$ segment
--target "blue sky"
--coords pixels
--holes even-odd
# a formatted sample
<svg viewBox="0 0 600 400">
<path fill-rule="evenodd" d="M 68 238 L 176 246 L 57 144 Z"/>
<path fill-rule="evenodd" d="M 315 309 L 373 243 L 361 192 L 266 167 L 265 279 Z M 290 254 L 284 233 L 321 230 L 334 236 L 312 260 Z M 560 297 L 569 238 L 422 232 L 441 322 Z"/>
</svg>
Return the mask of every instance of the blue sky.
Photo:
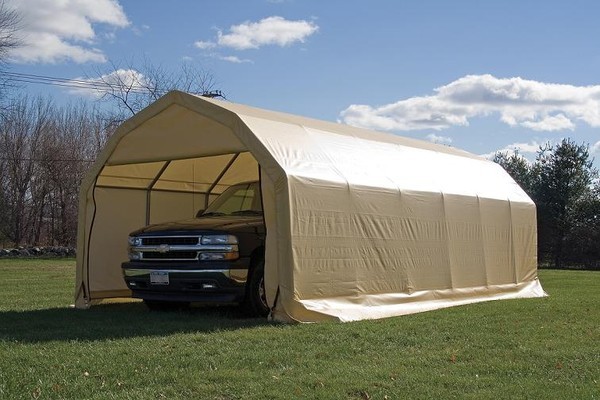
<svg viewBox="0 0 600 400">
<path fill-rule="evenodd" d="M 589 144 L 596 159 L 600 157 L 600 1 L 470 1 L 236 0 L 175 0 L 167 1 L 145 0 L 4 0 L 23 14 L 23 47 L 13 54 L 9 71 L 66 78 L 93 77 L 94 73 L 110 70 L 109 61 L 121 65 L 146 59 L 165 68 L 176 69 L 185 61 L 211 72 L 228 99 L 239 103 L 370 128 L 450 145 L 478 154 L 490 154 L 498 150 L 519 148 L 521 154 L 531 159 L 539 145 L 566 137 Z M 57 88 L 32 85 L 23 89 L 33 93 L 51 93 L 61 101 L 76 101 L 79 95 Z"/>
</svg>

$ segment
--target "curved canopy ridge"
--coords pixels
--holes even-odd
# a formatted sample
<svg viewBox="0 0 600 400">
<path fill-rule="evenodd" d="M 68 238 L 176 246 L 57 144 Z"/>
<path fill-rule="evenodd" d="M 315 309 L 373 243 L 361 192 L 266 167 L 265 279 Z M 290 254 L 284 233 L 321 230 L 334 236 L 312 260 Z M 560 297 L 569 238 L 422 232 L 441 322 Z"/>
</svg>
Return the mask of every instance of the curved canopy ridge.
<svg viewBox="0 0 600 400">
<path fill-rule="evenodd" d="M 95 164 L 81 188 L 76 305 L 81 308 L 98 299 L 129 295 L 120 275 L 120 263 L 127 258 L 127 234 L 146 224 L 191 217 L 231 184 L 260 178 L 267 230 L 265 268 L 266 294 L 277 320 L 315 321 L 332 318 L 344 321 L 398 315 L 492 299 L 544 296 L 537 277 L 535 204 L 500 166 L 458 149 L 357 128 L 172 92 L 121 126 Z"/>
<path fill-rule="evenodd" d="M 123 136 L 106 162 L 109 165 L 128 164 L 162 160 L 166 157 L 171 160 L 195 158 L 199 155 L 203 156 L 227 154 L 246 151 L 246 147 L 231 130 L 231 128 L 206 116 L 190 111 L 187 107 L 177 104 L 172 104 L 167 107 L 158 115 L 146 121 Z"/>
</svg>

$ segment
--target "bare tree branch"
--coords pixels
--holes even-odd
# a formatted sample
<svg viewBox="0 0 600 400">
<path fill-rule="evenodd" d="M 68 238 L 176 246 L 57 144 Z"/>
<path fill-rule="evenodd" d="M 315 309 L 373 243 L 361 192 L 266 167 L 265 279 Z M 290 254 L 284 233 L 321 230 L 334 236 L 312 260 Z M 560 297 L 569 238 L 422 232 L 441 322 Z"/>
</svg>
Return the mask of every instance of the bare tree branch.
<svg viewBox="0 0 600 400">
<path fill-rule="evenodd" d="M 14 10 L 7 7 L 4 0 L 0 0 L 0 63 L 5 63 L 9 51 L 19 45 L 19 41 L 16 35 L 21 21 L 19 14 Z"/>
<path fill-rule="evenodd" d="M 7 7 L 4 0 L 0 0 L 0 101 L 3 100 L 3 93 L 10 85 L 9 80 L 5 78 L 4 73 L 7 63 L 7 59 L 10 51 L 20 45 L 20 42 L 16 34 L 20 27 L 21 17 L 16 11 Z M 4 111 L 3 104 L 0 104 L 0 110 Z"/>
<path fill-rule="evenodd" d="M 133 115 L 171 90 L 179 90 L 198 95 L 205 95 L 209 93 L 216 93 L 215 89 L 216 83 L 213 74 L 188 63 L 183 63 L 177 71 L 173 71 L 144 59 L 140 66 L 136 66 L 133 62 L 128 62 L 124 67 L 111 61 L 109 70 L 95 70 L 96 77 L 87 76 L 87 79 L 99 82 L 101 89 L 96 89 L 101 100 L 114 103 L 118 111 L 116 120 L 123 120 L 128 116 Z"/>
<path fill-rule="evenodd" d="M 113 126 L 107 126 L 105 116 L 95 108 L 85 103 L 58 107 L 48 98 L 31 99 L 23 96 L 11 99 L 5 112 L 0 114 L 0 247 L 7 242 L 12 245 L 29 244 L 74 245 L 76 240 L 78 190 L 83 176 L 112 133 Z"/>
</svg>

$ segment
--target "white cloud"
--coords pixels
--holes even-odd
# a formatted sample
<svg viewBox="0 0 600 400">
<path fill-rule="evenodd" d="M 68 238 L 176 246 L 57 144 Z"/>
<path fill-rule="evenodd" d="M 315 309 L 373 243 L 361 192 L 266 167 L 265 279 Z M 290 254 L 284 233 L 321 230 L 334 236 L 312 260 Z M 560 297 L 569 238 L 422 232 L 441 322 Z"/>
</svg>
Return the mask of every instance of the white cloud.
<svg viewBox="0 0 600 400">
<path fill-rule="evenodd" d="M 99 98 L 111 90 L 111 87 L 116 87 L 120 85 L 131 88 L 133 90 L 141 90 L 147 83 L 146 77 L 138 71 L 131 69 L 119 69 L 108 74 L 95 78 L 78 78 L 74 79 L 69 82 L 74 88 L 69 89 L 69 93 L 89 97 Z"/>
<path fill-rule="evenodd" d="M 6 4 L 17 11 L 22 17 L 20 34 L 23 45 L 15 49 L 11 54 L 12 61 L 27 63 L 55 63 L 65 61 L 73 61 L 78 63 L 91 62 L 105 62 L 106 58 L 103 52 L 93 45 L 97 37 L 93 24 L 102 24 L 114 28 L 123 28 L 130 24 L 118 0 L 96 0 L 92 1 L 72 0 L 49 1 L 45 0 L 7 0 Z"/>
<path fill-rule="evenodd" d="M 600 154 L 600 141 L 599 141 L 592 145 L 591 145 L 590 149 L 590 153 L 593 154 Z"/>
<path fill-rule="evenodd" d="M 257 22 L 246 22 L 239 25 L 230 26 L 230 32 L 225 34 L 219 31 L 218 38 L 218 44 L 225 47 L 233 48 L 238 50 L 255 49 L 265 45 L 277 45 L 282 47 L 290 45 L 296 42 L 304 42 L 307 37 L 317 32 L 318 26 L 311 22 L 304 20 L 290 21 L 278 16 L 271 16 L 263 19 Z"/>
<path fill-rule="evenodd" d="M 427 140 L 431 142 L 441 144 L 445 144 L 449 145 L 453 142 L 452 138 L 444 136 L 442 136 L 431 133 L 426 136 Z"/>
<path fill-rule="evenodd" d="M 501 149 L 496 150 L 492 152 L 479 155 L 482 157 L 489 159 L 493 159 L 493 158 L 497 152 L 503 153 L 508 155 L 518 154 L 527 159 L 526 155 L 531 157 L 528 158 L 533 158 L 532 156 L 536 155 L 541 146 L 551 141 L 545 141 L 541 143 L 537 141 L 532 141 L 528 143 L 516 143 L 510 144 Z"/>
<path fill-rule="evenodd" d="M 203 41 L 199 40 L 194 43 L 194 46 L 200 49 L 204 49 L 203 50 L 207 49 L 211 49 L 216 47 L 217 45 L 216 43 L 208 41 Z"/>
<path fill-rule="evenodd" d="M 220 56 L 220 55 L 216 57 L 221 60 L 233 63 L 252 63 L 252 60 L 246 59 L 240 59 L 239 57 L 235 56 Z"/>
<path fill-rule="evenodd" d="M 144 24 L 140 26 L 135 26 L 131 27 L 132 32 L 137 36 L 143 36 L 145 32 L 150 30 L 150 26 L 145 24 Z"/>
<path fill-rule="evenodd" d="M 270 45 L 284 47 L 289 46 L 297 42 L 304 43 L 307 37 L 317 32 L 319 28 L 314 22 L 303 20 L 290 21 L 278 16 L 271 16 L 256 22 L 247 21 L 238 25 L 234 25 L 229 28 L 229 32 L 225 33 L 219 29 L 217 36 L 214 40 L 199 40 L 193 43 L 195 47 L 202 50 L 212 50 L 205 55 L 221 60 L 233 63 L 252 63 L 251 59 L 245 59 L 235 56 L 225 56 L 213 50 L 219 48 L 227 48 L 237 50 L 257 49 L 261 47 Z"/>
<path fill-rule="evenodd" d="M 215 41 L 199 41 L 195 42 L 195 46 L 201 49 L 210 49 L 218 46 L 238 50 L 257 49 L 263 46 L 272 45 L 283 47 L 291 45 L 297 42 L 303 43 L 308 37 L 317 32 L 319 28 L 314 22 L 303 20 L 286 20 L 285 18 L 277 16 L 271 16 L 256 22 L 247 21 L 238 25 L 234 25 L 229 28 L 229 32 L 225 33 L 219 31 Z"/>
<path fill-rule="evenodd" d="M 562 113 L 554 116 L 548 116 L 544 117 L 537 121 L 525 121 L 521 123 L 522 126 L 538 131 L 546 131 L 571 130 L 575 130 L 575 125 L 572 120 L 568 118 Z"/>
<path fill-rule="evenodd" d="M 366 105 L 351 105 L 340 113 L 341 120 L 347 124 L 381 130 L 410 130 L 431 129 L 440 130 L 455 126 L 467 126 L 472 118 L 498 114 L 501 121 L 511 126 L 520 126 L 538 131 L 574 130 L 577 122 L 585 123 L 593 127 L 600 127 L 600 85 L 592 86 L 578 86 L 547 83 L 517 78 L 500 79 L 490 75 L 469 75 L 436 89 L 435 95 L 409 98 L 395 103 L 377 107 Z"/>
</svg>

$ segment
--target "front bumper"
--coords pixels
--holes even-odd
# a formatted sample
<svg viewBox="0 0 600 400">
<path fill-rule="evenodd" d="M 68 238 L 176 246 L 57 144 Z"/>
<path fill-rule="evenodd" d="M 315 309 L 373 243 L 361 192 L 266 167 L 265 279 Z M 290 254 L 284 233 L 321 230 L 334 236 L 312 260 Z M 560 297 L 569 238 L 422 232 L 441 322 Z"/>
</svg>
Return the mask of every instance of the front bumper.
<svg viewBox="0 0 600 400">
<path fill-rule="evenodd" d="M 237 266 L 233 268 L 223 268 L 231 266 L 226 263 L 216 263 L 199 269 L 197 264 L 192 267 L 168 264 L 160 265 L 147 265 L 147 263 L 133 262 L 126 262 L 121 265 L 125 282 L 131 291 L 134 297 L 146 300 L 165 301 L 174 301 L 218 303 L 241 302 L 244 298 L 248 269 Z"/>
</svg>

